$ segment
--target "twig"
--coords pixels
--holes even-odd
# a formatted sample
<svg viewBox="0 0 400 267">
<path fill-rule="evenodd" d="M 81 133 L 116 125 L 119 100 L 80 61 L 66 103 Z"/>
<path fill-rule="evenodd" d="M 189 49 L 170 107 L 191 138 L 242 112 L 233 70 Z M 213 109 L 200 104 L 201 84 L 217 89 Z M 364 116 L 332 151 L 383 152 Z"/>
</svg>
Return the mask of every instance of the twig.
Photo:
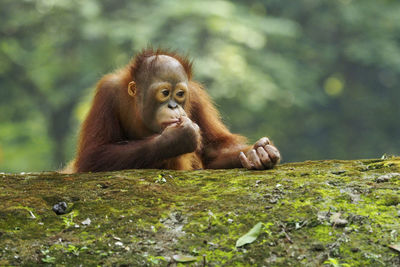
<svg viewBox="0 0 400 267">
<path fill-rule="evenodd" d="M 280 226 L 282 227 L 282 231 L 285 235 L 286 238 L 289 243 L 293 244 L 293 242 L 290 237 L 286 231 L 285 227 L 281 222 Z"/>
</svg>

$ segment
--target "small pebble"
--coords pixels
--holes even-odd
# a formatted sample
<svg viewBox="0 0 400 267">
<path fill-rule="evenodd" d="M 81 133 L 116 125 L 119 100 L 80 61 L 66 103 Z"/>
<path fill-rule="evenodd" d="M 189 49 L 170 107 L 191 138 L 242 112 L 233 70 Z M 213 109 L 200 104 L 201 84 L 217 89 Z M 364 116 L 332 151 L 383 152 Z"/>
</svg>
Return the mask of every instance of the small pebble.
<svg viewBox="0 0 400 267">
<path fill-rule="evenodd" d="M 338 175 L 342 174 L 346 172 L 345 170 L 340 170 L 336 171 L 332 171 L 331 173 L 337 175 Z"/>
<path fill-rule="evenodd" d="M 379 177 L 375 180 L 378 184 L 379 183 L 387 182 L 393 178 L 398 178 L 400 177 L 400 173 L 389 173 L 384 175 L 383 175 Z"/>
<path fill-rule="evenodd" d="M 315 251 L 324 251 L 325 249 L 324 245 L 320 243 L 316 243 L 312 244 L 312 250 Z"/>
<path fill-rule="evenodd" d="M 345 233 L 350 233 L 353 229 L 350 227 L 345 227 L 344 230 Z"/>
<path fill-rule="evenodd" d="M 333 224 L 338 227 L 343 227 L 347 225 L 348 223 L 349 222 L 345 219 L 338 219 L 334 221 Z"/>
<path fill-rule="evenodd" d="M 60 202 L 56 204 L 55 204 L 52 209 L 57 215 L 61 215 L 66 213 L 67 208 L 67 204 L 64 202 Z"/>
<path fill-rule="evenodd" d="M 340 213 L 335 213 L 330 217 L 330 221 L 333 226 L 340 227 L 345 227 L 348 223 L 349 222 L 345 219 L 340 218 L 342 214 Z"/>
<path fill-rule="evenodd" d="M 90 218 L 85 219 L 87 220 L 82 221 L 82 224 L 85 225 L 90 225 L 91 223 L 91 222 Z"/>
</svg>

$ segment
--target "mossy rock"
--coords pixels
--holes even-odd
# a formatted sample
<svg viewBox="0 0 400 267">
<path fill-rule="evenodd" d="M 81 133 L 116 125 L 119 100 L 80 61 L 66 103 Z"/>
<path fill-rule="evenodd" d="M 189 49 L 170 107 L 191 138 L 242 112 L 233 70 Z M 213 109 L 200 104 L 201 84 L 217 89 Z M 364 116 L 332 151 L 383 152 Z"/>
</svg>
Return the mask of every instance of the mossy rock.
<svg viewBox="0 0 400 267">
<path fill-rule="evenodd" d="M 40 264 L 78 266 L 142 265 L 155 266 L 179 265 L 210 266 L 252 265 L 257 266 L 400 266 L 399 252 L 394 249 L 400 241 L 400 158 L 391 158 L 384 160 L 323 161 L 283 164 L 271 171 L 250 171 L 242 169 L 225 170 L 178 171 L 156 170 L 136 170 L 102 173 L 68 175 L 55 173 L 0 174 L 0 265 L 36 265 Z M 254 242 L 237 248 L 236 241 L 259 222 L 263 223 L 262 231 Z M 51 209 L 59 202 L 67 202 L 66 214 L 58 215 Z"/>
</svg>

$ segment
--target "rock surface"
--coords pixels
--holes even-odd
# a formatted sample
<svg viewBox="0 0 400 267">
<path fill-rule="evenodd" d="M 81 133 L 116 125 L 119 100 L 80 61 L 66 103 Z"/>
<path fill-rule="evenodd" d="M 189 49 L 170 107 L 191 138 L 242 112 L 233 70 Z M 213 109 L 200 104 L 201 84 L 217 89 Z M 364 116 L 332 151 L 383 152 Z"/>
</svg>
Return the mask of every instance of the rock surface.
<svg viewBox="0 0 400 267">
<path fill-rule="evenodd" d="M 170 266 L 187 264 L 197 266 L 235 265 L 280 266 L 333 266 L 337 264 L 355 266 L 399 266 L 400 220 L 400 158 L 391 158 L 383 160 L 319 161 L 284 164 L 273 170 L 263 171 L 248 171 L 243 169 L 190 171 L 136 170 L 104 173 L 68 175 L 53 173 L 0 174 L 0 265 L 36 265 L 40 264 L 78 266 L 112 265 L 143 266 Z M 255 241 L 240 247 L 235 246 L 237 240 L 261 221 L 263 227 Z M 64 201 L 68 207 L 65 214 L 57 215 L 53 210 L 53 206 Z"/>
</svg>

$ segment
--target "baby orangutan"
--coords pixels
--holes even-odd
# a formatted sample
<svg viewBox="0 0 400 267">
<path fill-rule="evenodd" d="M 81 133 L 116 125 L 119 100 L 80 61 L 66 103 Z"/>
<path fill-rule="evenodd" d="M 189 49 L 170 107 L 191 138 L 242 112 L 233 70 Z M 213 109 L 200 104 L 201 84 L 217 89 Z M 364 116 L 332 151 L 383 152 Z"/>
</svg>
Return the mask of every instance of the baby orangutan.
<svg viewBox="0 0 400 267">
<path fill-rule="evenodd" d="M 265 136 L 251 146 L 247 145 L 244 137 L 231 133 L 222 122 L 219 114 L 205 90 L 196 82 L 192 80 L 191 62 L 186 58 L 168 51 L 148 49 L 138 54 L 127 66 L 102 78 L 98 84 L 95 96 L 89 113 L 82 126 L 76 159 L 70 167 L 70 172 L 91 172 L 146 168 L 188 170 L 205 168 L 210 169 L 246 168 L 259 170 L 272 168 L 280 161 L 280 153 Z"/>
</svg>

